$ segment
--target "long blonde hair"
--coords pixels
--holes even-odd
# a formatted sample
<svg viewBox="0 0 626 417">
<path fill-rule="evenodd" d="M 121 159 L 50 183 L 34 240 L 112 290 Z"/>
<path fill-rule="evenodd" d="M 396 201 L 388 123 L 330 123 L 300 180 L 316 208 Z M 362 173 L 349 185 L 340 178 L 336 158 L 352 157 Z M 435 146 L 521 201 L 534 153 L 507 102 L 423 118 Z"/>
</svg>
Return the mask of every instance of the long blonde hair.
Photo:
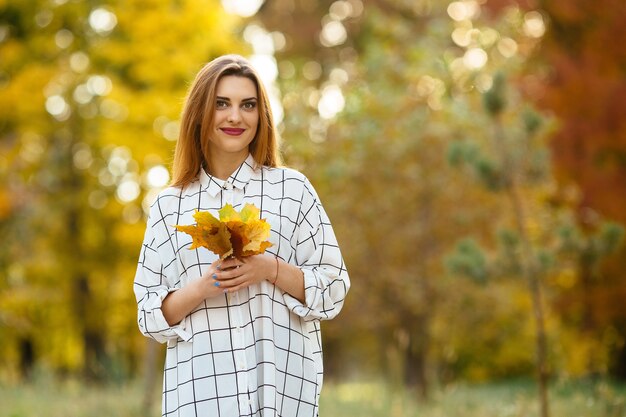
<svg viewBox="0 0 626 417">
<path fill-rule="evenodd" d="M 238 55 L 230 54 L 216 58 L 205 65 L 197 74 L 187 94 L 181 117 L 181 124 L 179 136 L 174 154 L 172 186 L 184 187 L 195 179 L 201 167 L 211 171 L 209 137 L 213 123 L 215 109 L 217 84 L 223 76 L 231 75 L 245 77 L 251 80 L 256 86 L 258 98 L 259 114 L 259 121 L 256 134 L 249 146 L 249 150 L 257 164 L 272 167 L 280 166 L 281 162 L 278 141 L 274 126 L 269 100 L 265 89 L 257 73 L 248 60 Z"/>
</svg>

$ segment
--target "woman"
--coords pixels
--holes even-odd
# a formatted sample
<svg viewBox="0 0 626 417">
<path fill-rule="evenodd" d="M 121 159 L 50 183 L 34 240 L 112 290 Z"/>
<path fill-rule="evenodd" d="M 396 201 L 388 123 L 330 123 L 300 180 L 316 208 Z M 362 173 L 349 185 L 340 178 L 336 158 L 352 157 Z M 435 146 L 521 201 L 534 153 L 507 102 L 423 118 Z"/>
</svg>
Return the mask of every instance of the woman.
<svg viewBox="0 0 626 417">
<path fill-rule="evenodd" d="M 282 416 L 317 416 L 323 369 L 319 321 L 335 317 L 342 307 L 350 282 L 331 225 L 314 189 L 305 176 L 294 170 L 281 167 L 277 141 L 267 95 L 259 77 L 248 61 L 238 55 L 226 55 L 213 60 L 199 72 L 189 91 L 182 115 L 181 130 L 175 153 L 172 185 L 160 193 L 151 208 L 134 284 L 138 307 L 138 325 L 143 334 L 167 345 L 162 408 L 163 416 Z M 271 226 L 271 247 L 264 254 L 222 261 L 205 248 L 190 249 L 191 237 L 175 230 L 174 225 L 194 224 L 194 210 L 209 211 L 214 214 L 228 202 L 238 211 L 247 203 L 254 204 Z"/>
</svg>

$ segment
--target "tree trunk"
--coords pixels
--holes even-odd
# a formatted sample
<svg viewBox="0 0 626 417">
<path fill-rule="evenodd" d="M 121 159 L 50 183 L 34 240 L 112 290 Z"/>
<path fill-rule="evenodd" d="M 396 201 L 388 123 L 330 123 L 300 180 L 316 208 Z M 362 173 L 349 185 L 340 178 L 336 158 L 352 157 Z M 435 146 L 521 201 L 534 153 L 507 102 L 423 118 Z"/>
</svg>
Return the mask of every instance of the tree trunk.
<svg viewBox="0 0 626 417">
<path fill-rule="evenodd" d="M 74 115 L 68 120 L 69 132 L 56 137 L 58 157 L 57 161 L 61 179 L 62 207 L 67 240 L 64 244 L 64 263 L 68 269 L 68 277 L 72 283 L 72 290 L 70 294 L 72 313 L 80 333 L 84 355 L 82 374 L 86 379 L 101 381 L 105 379 L 106 375 L 104 340 L 104 329 L 102 313 L 89 285 L 89 272 L 82 263 L 87 257 L 82 241 L 81 221 L 82 217 L 81 209 L 84 202 L 80 199 L 81 191 L 84 187 L 84 179 L 81 172 L 77 171 L 74 164 L 74 146 L 84 134 L 83 120 Z"/>
<path fill-rule="evenodd" d="M 30 380 L 32 376 L 32 372 L 35 360 L 34 349 L 32 339 L 29 337 L 24 337 L 19 341 L 20 357 L 19 361 L 20 377 L 26 380 Z"/>
<path fill-rule="evenodd" d="M 153 415 L 151 412 L 157 399 L 155 399 L 156 387 L 157 382 L 159 379 L 157 373 L 157 366 L 158 354 L 161 346 L 155 341 L 148 339 L 146 342 L 146 346 L 145 357 L 143 367 L 144 389 L 142 402 L 143 406 L 143 415 L 146 417 Z"/>
<path fill-rule="evenodd" d="M 517 180 L 516 167 L 511 162 L 504 142 L 505 136 L 501 120 L 495 116 L 495 139 L 497 150 L 500 154 L 506 190 L 512 206 L 516 225 L 521 240 L 523 274 L 527 282 L 532 300 L 532 305 L 536 331 L 535 337 L 536 351 L 536 363 L 541 417 L 549 417 L 548 382 L 549 376 L 547 362 L 547 344 L 541 282 L 539 277 L 540 273 L 530 239 L 526 229 L 526 222 L 527 216 L 524 209 Z"/>
<path fill-rule="evenodd" d="M 428 375 L 428 354 L 431 340 L 430 333 L 430 325 L 436 299 L 430 280 L 431 272 L 427 261 L 434 258 L 437 246 L 437 242 L 432 231 L 433 218 L 433 194 L 427 184 L 425 188 L 418 197 L 418 204 L 416 209 L 418 224 L 418 234 L 414 236 L 409 236 L 409 240 L 415 241 L 420 258 L 414 263 L 415 267 L 416 286 L 420 293 L 420 298 L 424 305 L 420 306 L 418 314 L 410 309 L 403 316 L 410 320 L 408 345 L 405 355 L 405 381 L 407 385 L 416 388 L 418 398 L 423 401 L 428 400 L 430 389 L 430 381 Z"/>
<path fill-rule="evenodd" d="M 415 389 L 419 400 L 424 401 L 428 399 L 430 386 L 427 373 L 427 363 L 429 340 L 428 324 L 428 319 L 424 314 L 410 319 L 414 324 L 409 332 L 409 342 L 405 352 L 404 377 L 406 386 L 410 387 Z"/>
</svg>

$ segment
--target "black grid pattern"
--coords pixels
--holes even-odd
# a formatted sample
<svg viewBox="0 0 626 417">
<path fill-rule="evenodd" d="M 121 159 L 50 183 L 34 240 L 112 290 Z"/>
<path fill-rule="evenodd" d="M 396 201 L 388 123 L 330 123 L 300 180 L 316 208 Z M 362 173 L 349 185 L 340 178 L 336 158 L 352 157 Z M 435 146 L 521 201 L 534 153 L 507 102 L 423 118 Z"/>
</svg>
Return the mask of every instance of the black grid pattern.
<svg viewBox="0 0 626 417">
<path fill-rule="evenodd" d="M 305 176 L 293 169 L 257 167 L 251 155 L 227 181 L 208 176 L 202 169 L 196 181 L 183 188 L 168 188 L 161 192 L 151 208 L 134 283 L 134 289 L 138 304 L 138 322 L 141 333 L 167 345 L 163 397 L 163 417 L 218 416 L 222 417 L 245 416 L 316 417 L 323 373 L 320 320 L 334 318 L 341 309 L 350 283 L 332 227 L 313 187 Z M 272 227 L 270 240 L 274 245 L 267 251 L 303 269 L 306 300 L 304 304 L 266 281 L 230 294 L 207 299 L 180 323 L 170 328 L 162 314 L 161 303 L 168 293 L 201 276 L 203 271 L 216 259 L 216 255 L 203 248 L 189 250 L 191 237 L 174 229 L 173 224 L 194 224 L 194 210 L 210 211 L 214 214 L 228 202 L 238 210 L 246 203 L 253 203 Z"/>
</svg>

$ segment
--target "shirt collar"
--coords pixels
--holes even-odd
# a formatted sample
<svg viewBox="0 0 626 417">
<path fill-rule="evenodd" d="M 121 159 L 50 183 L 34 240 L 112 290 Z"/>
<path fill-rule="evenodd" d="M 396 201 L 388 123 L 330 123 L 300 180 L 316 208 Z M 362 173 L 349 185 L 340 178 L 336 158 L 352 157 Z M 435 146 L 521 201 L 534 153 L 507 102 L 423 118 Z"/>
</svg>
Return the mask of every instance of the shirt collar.
<svg viewBox="0 0 626 417">
<path fill-rule="evenodd" d="M 249 154 L 242 164 L 233 172 L 227 180 L 223 180 L 208 174 L 201 168 L 199 173 L 199 177 L 202 188 L 207 190 L 210 195 L 214 197 L 222 190 L 235 188 L 243 190 L 252 177 L 252 175 L 258 165 L 251 154 Z"/>
</svg>

